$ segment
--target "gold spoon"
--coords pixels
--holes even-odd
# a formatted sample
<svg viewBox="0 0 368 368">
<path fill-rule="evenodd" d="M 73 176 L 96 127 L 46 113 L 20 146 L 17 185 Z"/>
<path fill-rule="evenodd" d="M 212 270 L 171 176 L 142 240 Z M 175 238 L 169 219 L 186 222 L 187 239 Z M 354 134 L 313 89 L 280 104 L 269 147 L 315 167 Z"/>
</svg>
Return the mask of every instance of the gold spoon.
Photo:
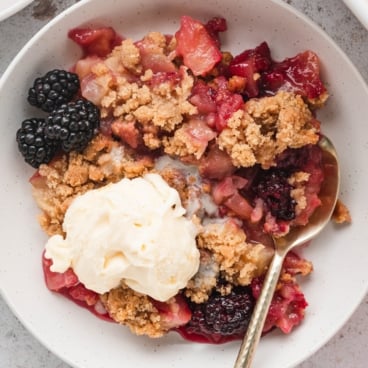
<svg viewBox="0 0 368 368">
<path fill-rule="evenodd" d="M 326 225 L 330 219 L 336 204 L 339 190 L 340 177 L 339 168 L 336 151 L 332 143 L 328 138 L 323 136 L 319 141 L 319 145 L 322 149 L 323 155 L 322 159 L 325 176 L 319 195 L 322 203 L 316 210 L 311 217 L 307 225 L 293 228 L 286 236 L 273 239 L 275 248 L 275 252 L 264 281 L 261 293 L 258 299 L 249 324 L 246 335 L 244 337 L 234 368 L 250 368 L 254 357 L 256 348 L 260 339 L 265 321 L 279 278 L 285 256 L 292 249 L 310 240 L 318 234 Z"/>
</svg>

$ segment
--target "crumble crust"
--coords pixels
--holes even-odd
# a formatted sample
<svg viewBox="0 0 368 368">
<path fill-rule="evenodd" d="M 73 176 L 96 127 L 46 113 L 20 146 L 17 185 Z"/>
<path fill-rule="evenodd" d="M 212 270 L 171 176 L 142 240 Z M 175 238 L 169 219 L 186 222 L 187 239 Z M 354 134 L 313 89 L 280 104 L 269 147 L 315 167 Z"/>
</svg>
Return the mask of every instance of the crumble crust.
<svg viewBox="0 0 368 368">
<path fill-rule="evenodd" d="M 42 210 L 39 220 L 41 226 L 48 235 L 63 234 L 62 225 L 65 213 L 75 196 L 82 194 L 89 190 L 117 181 L 124 177 L 131 178 L 142 175 L 153 167 L 152 159 L 147 157 L 134 157 L 119 143 L 108 137 L 99 134 L 94 138 L 86 149 L 82 153 L 72 152 L 67 155 L 65 154 L 48 164 L 41 165 L 36 175 L 31 180 L 33 187 L 33 195 L 39 208 Z"/>
<path fill-rule="evenodd" d="M 305 209 L 307 205 L 307 200 L 305 194 L 305 183 L 309 180 L 310 174 L 305 172 L 300 171 L 295 173 L 288 178 L 288 183 L 294 187 L 290 192 L 290 196 L 296 201 L 295 210 L 296 215 L 298 215 L 301 211 Z"/>
<path fill-rule="evenodd" d="M 329 93 L 326 91 L 315 98 L 308 98 L 307 101 L 308 104 L 312 110 L 316 110 L 323 107 L 328 99 L 329 97 Z"/>
<path fill-rule="evenodd" d="M 339 224 L 344 223 L 351 223 L 352 219 L 351 218 L 350 212 L 349 210 L 343 202 L 339 199 L 338 198 L 332 217 L 335 222 Z"/>
<path fill-rule="evenodd" d="M 110 291 L 101 296 L 101 301 L 111 317 L 118 323 L 128 326 L 132 332 L 138 335 L 147 335 L 155 338 L 163 336 L 167 331 L 158 310 L 147 296 L 134 291 L 125 285 L 123 283 L 121 286 Z"/>
<path fill-rule="evenodd" d="M 224 278 L 232 284 L 244 286 L 249 285 L 252 279 L 264 273 L 268 265 L 273 254 L 273 250 L 259 243 L 246 243 L 246 233 L 232 220 L 229 220 L 224 223 L 211 223 L 205 226 L 203 230 L 198 236 L 198 245 L 199 249 L 204 249 L 211 252 Z"/>
<path fill-rule="evenodd" d="M 168 183 L 170 187 L 174 188 L 178 193 L 180 197 L 181 202 L 184 207 L 187 208 L 188 201 L 190 196 L 189 191 L 187 179 L 179 170 L 172 168 L 162 168 L 164 169 L 159 172 L 163 179 Z"/>
<path fill-rule="evenodd" d="M 175 130 L 174 135 L 170 137 L 163 137 L 164 152 L 170 155 L 181 157 L 192 157 L 197 160 L 200 159 L 207 149 L 208 142 L 216 138 L 216 133 L 204 122 L 200 119 L 193 118 L 188 121 L 183 123 L 179 128 Z"/>
<path fill-rule="evenodd" d="M 172 137 L 165 137 L 163 142 L 165 147 L 164 149 L 167 154 L 182 157 L 193 155 L 197 160 L 201 157 L 204 152 L 203 145 L 197 144 L 197 141 L 190 137 L 190 133 L 188 131 L 188 124 L 184 124 L 179 128 L 177 129 Z"/>
<path fill-rule="evenodd" d="M 235 167 L 249 167 L 258 163 L 265 169 L 275 165 L 275 157 L 288 148 L 298 148 L 308 144 L 316 144 L 318 140 L 318 128 L 319 123 L 314 119 L 312 114 L 308 107 L 300 96 L 287 92 L 281 91 L 274 96 L 257 99 L 252 99 L 246 102 L 243 110 L 238 110 L 228 121 L 228 125 L 221 133 L 218 138 L 219 147 L 230 155 L 230 156 Z"/>
<path fill-rule="evenodd" d="M 131 39 L 124 40 L 120 46 L 116 47 L 106 59 L 93 66 L 92 70 L 96 77 L 96 84 L 100 90 L 101 97 L 99 101 L 95 101 L 101 106 L 101 118 L 109 117 L 137 125 L 143 130 L 143 141 L 148 148 L 155 149 L 159 148 L 162 143 L 158 136 L 159 132 L 173 132 L 187 117 L 197 113 L 197 108 L 188 101 L 195 80 L 189 73 L 187 67 L 181 66 L 178 70 L 171 61 L 168 55 L 173 49 L 173 41 L 168 40 L 165 36 L 157 32 L 151 32 L 141 42 L 142 51 Z M 173 67 L 173 78 L 165 81 L 156 80 L 151 69 L 147 69 L 143 72 L 145 61 L 143 54 L 148 52 L 160 60 L 164 60 L 168 68 Z M 136 76 L 132 79 L 132 74 Z"/>
</svg>

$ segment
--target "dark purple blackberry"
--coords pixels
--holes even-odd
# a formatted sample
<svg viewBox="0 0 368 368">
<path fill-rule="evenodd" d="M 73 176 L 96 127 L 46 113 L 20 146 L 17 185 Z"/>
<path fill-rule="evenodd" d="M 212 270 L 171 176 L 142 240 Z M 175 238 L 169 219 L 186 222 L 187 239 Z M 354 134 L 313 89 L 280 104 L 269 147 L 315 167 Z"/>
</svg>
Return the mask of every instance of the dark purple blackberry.
<svg viewBox="0 0 368 368">
<path fill-rule="evenodd" d="M 64 104 L 52 112 L 48 117 L 46 121 L 45 134 L 48 139 L 59 142 L 63 151 L 68 152 L 73 151 L 71 150 L 81 151 L 86 147 L 93 137 L 97 128 L 99 127 L 100 119 L 99 109 L 92 103 L 84 99 L 80 99 L 76 101 Z"/>
<path fill-rule="evenodd" d="M 223 296 L 216 291 L 212 294 L 207 302 L 200 304 L 191 303 L 190 307 L 192 311 L 192 318 L 185 328 L 188 333 L 203 335 L 212 340 L 214 335 L 229 336 L 238 336 L 244 334 L 248 326 L 254 306 L 255 302 L 250 289 L 246 287 L 236 287 L 229 295 Z"/>
<path fill-rule="evenodd" d="M 295 149 L 289 148 L 282 152 L 277 158 L 277 168 L 290 171 L 297 171 L 307 163 L 309 159 L 311 147 L 313 147 L 309 145 L 307 145 L 300 148 Z"/>
<path fill-rule="evenodd" d="M 289 221 L 295 218 L 295 207 L 296 203 L 290 194 L 293 187 L 288 182 L 288 173 L 285 171 L 277 169 L 273 170 L 263 170 L 260 174 L 260 178 L 257 184 L 253 189 L 257 196 L 263 199 L 268 208 L 273 216 L 275 216 L 277 219 Z"/>
<path fill-rule="evenodd" d="M 33 87 L 30 88 L 28 92 L 28 102 L 32 105 L 40 108 L 46 112 L 51 112 L 56 108 L 63 104 L 71 101 L 78 91 L 80 86 L 79 79 L 77 74 L 68 72 L 63 70 L 57 69 L 50 71 L 42 77 L 38 78 L 34 81 Z"/>
<path fill-rule="evenodd" d="M 45 137 L 44 131 L 46 123 L 44 119 L 31 118 L 33 119 L 27 119 L 23 121 L 21 126 L 16 133 L 16 139 L 20 153 L 22 154 L 26 162 L 35 168 L 39 168 L 40 164 L 50 162 L 57 150 L 57 144 Z"/>
</svg>

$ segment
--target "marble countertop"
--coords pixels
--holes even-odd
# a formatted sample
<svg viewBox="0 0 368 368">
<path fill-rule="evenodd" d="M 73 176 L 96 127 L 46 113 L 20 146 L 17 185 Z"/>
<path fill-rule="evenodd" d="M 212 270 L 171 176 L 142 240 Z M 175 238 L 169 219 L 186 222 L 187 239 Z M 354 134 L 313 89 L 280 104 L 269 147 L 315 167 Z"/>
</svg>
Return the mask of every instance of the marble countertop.
<svg viewBox="0 0 368 368">
<path fill-rule="evenodd" d="M 302 0 L 284 0 L 289 4 L 303 12 L 326 31 L 350 58 L 368 84 L 368 32 L 358 21 L 341 0 L 322 0 L 318 1 Z M 299 368 L 366 368 L 368 360 L 368 294 L 345 326 L 321 349 L 314 355 L 297 367 Z M 21 324 L 13 314 L 0 295 L 0 368 L 71 368 L 40 344 Z M 22 47 L 31 37 L 35 33 L 54 16 L 79 0 L 36 0 L 23 10 L 0 23 L 0 75 L 4 72 L 7 66 Z"/>
</svg>

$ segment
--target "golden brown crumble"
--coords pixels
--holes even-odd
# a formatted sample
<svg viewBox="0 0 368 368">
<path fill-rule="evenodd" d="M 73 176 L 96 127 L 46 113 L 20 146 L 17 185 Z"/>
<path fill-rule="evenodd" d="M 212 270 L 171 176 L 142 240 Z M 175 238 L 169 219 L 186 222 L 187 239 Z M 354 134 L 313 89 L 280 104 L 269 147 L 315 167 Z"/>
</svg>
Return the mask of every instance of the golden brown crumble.
<svg viewBox="0 0 368 368">
<path fill-rule="evenodd" d="M 206 225 L 203 230 L 198 236 L 198 247 L 201 249 L 206 249 L 213 253 L 216 262 L 225 279 L 233 284 L 242 286 L 249 285 L 252 279 L 264 273 L 270 261 L 273 250 L 259 243 L 255 244 L 246 242 L 246 236 L 243 230 L 230 220 L 225 223 L 214 223 Z"/>
<path fill-rule="evenodd" d="M 310 174 L 305 172 L 300 171 L 295 173 L 290 177 L 288 179 L 288 183 L 293 186 L 293 188 L 290 192 L 290 196 L 294 199 L 296 203 L 295 208 L 295 212 L 297 216 L 301 211 L 305 209 L 307 205 L 307 200 L 305 194 L 305 185 L 308 180 L 309 180 Z"/>
<path fill-rule="evenodd" d="M 204 142 L 199 139 L 195 138 L 192 133 L 193 127 L 192 123 L 185 123 L 177 129 L 172 137 L 164 137 L 163 142 L 164 148 L 164 152 L 170 155 L 174 156 L 183 157 L 192 156 L 196 159 L 200 159 L 204 153 L 206 149 L 207 145 L 202 143 Z M 213 134 L 213 138 L 215 138 L 215 134 Z"/>
<path fill-rule="evenodd" d="M 317 97 L 315 98 L 308 98 L 307 101 L 308 104 L 312 110 L 315 110 L 323 107 L 329 97 L 329 95 L 327 91 L 325 91 Z"/>
<path fill-rule="evenodd" d="M 188 184 L 185 175 L 178 170 L 173 168 L 164 168 L 164 169 L 160 171 L 160 174 L 164 180 L 168 183 L 170 187 L 174 188 L 179 194 L 182 203 L 185 208 L 186 206 L 184 205 L 188 202 L 189 196 Z"/>
<path fill-rule="evenodd" d="M 188 137 L 187 124 L 183 124 L 180 128 L 177 129 L 172 137 L 165 137 L 163 141 L 165 153 L 170 155 L 174 155 L 179 157 L 183 157 L 193 155 L 197 158 L 199 158 L 203 152 L 200 152 L 199 149 L 200 148 L 192 138 L 191 140 L 189 135 Z"/>
<path fill-rule="evenodd" d="M 316 144 L 318 140 L 318 131 L 315 120 L 307 106 L 301 97 L 287 92 L 278 92 L 275 96 L 249 100 L 245 105 L 243 110 L 238 110 L 228 121 L 228 125 L 221 133 L 218 138 L 218 143 L 221 149 L 227 152 L 232 159 L 233 164 L 238 167 L 249 167 L 259 163 L 266 169 L 274 165 L 276 156 L 288 148 L 298 148 L 308 144 Z"/>
<path fill-rule="evenodd" d="M 351 223 L 352 220 L 351 217 L 349 210 L 344 203 L 340 200 L 338 200 L 335 207 L 332 218 L 333 218 L 334 221 L 339 224 L 344 223 Z"/>
<path fill-rule="evenodd" d="M 237 76 L 233 76 L 229 79 L 228 84 L 228 88 L 231 92 L 238 93 L 243 93 L 246 86 L 246 78 L 244 77 Z"/>
<path fill-rule="evenodd" d="M 123 120 L 136 122 L 143 125 L 151 125 L 156 126 L 165 131 L 170 132 L 183 122 L 185 116 L 195 114 L 198 110 L 188 101 L 194 81 L 186 68 L 182 66 L 179 71 L 180 81 L 169 81 L 149 84 L 154 74 L 149 69 L 140 77 L 140 81 L 132 81 L 127 72 L 138 75 L 142 74 L 142 62 L 139 48 L 129 39 L 122 42 L 121 46 L 116 47 L 103 63 L 99 63 L 92 68 L 96 76 L 96 83 L 101 87 L 102 97 L 100 103 L 102 117 L 112 116 Z M 158 55 L 166 56 L 172 49 L 172 42 L 168 41 L 165 36 L 157 32 L 152 32 L 144 38 L 143 43 L 148 52 Z M 145 141 L 149 148 L 157 148 L 157 140 L 153 140 L 152 131 Z M 110 68 L 117 73 L 115 78 L 111 78 Z"/>
<path fill-rule="evenodd" d="M 170 82 L 165 82 L 151 88 L 150 93 L 150 101 L 139 105 L 132 114 L 137 121 L 143 125 L 152 124 L 168 132 L 172 132 L 179 125 L 183 122 L 185 116 L 193 115 L 197 112 L 197 108 L 188 101 L 194 81 L 193 77 L 188 74 L 188 70 L 183 67 L 181 68 L 182 76 L 180 83 L 176 85 Z"/>
<path fill-rule="evenodd" d="M 154 32 L 149 32 L 143 39 L 143 43 L 144 43 L 149 46 L 148 47 L 150 53 L 153 54 L 159 54 L 166 55 L 168 54 L 175 49 L 176 44 L 176 40 L 173 39 L 175 38 L 167 39 L 162 33 L 153 31 Z"/>
<path fill-rule="evenodd" d="M 62 234 L 62 225 L 65 213 L 71 202 L 75 196 L 82 194 L 89 190 L 105 185 L 110 182 L 115 182 L 124 177 L 132 178 L 141 175 L 153 167 L 153 161 L 147 157 L 136 158 L 128 154 L 120 144 L 105 136 L 101 135 L 97 135 L 92 141 L 83 153 L 72 152 L 67 155 L 65 154 L 49 163 L 41 165 L 37 174 L 32 181 L 33 187 L 33 193 L 35 200 L 42 212 L 39 217 L 39 221 L 42 227 L 48 235 Z"/>
<path fill-rule="evenodd" d="M 147 335 L 155 338 L 160 337 L 166 333 L 167 329 L 158 311 L 147 296 L 136 292 L 122 284 L 121 286 L 110 291 L 101 296 L 101 300 L 109 314 L 116 322 L 128 326 L 132 332 L 138 335 Z"/>
<path fill-rule="evenodd" d="M 140 54 L 139 49 L 135 46 L 133 41 L 131 39 L 127 39 L 122 42 L 121 46 L 114 49 L 112 53 L 112 55 L 118 55 L 120 58 L 122 66 L 128 70 L 137 72 L 137 66 L 139 69 L 140 59 Z"/>
</svg>

